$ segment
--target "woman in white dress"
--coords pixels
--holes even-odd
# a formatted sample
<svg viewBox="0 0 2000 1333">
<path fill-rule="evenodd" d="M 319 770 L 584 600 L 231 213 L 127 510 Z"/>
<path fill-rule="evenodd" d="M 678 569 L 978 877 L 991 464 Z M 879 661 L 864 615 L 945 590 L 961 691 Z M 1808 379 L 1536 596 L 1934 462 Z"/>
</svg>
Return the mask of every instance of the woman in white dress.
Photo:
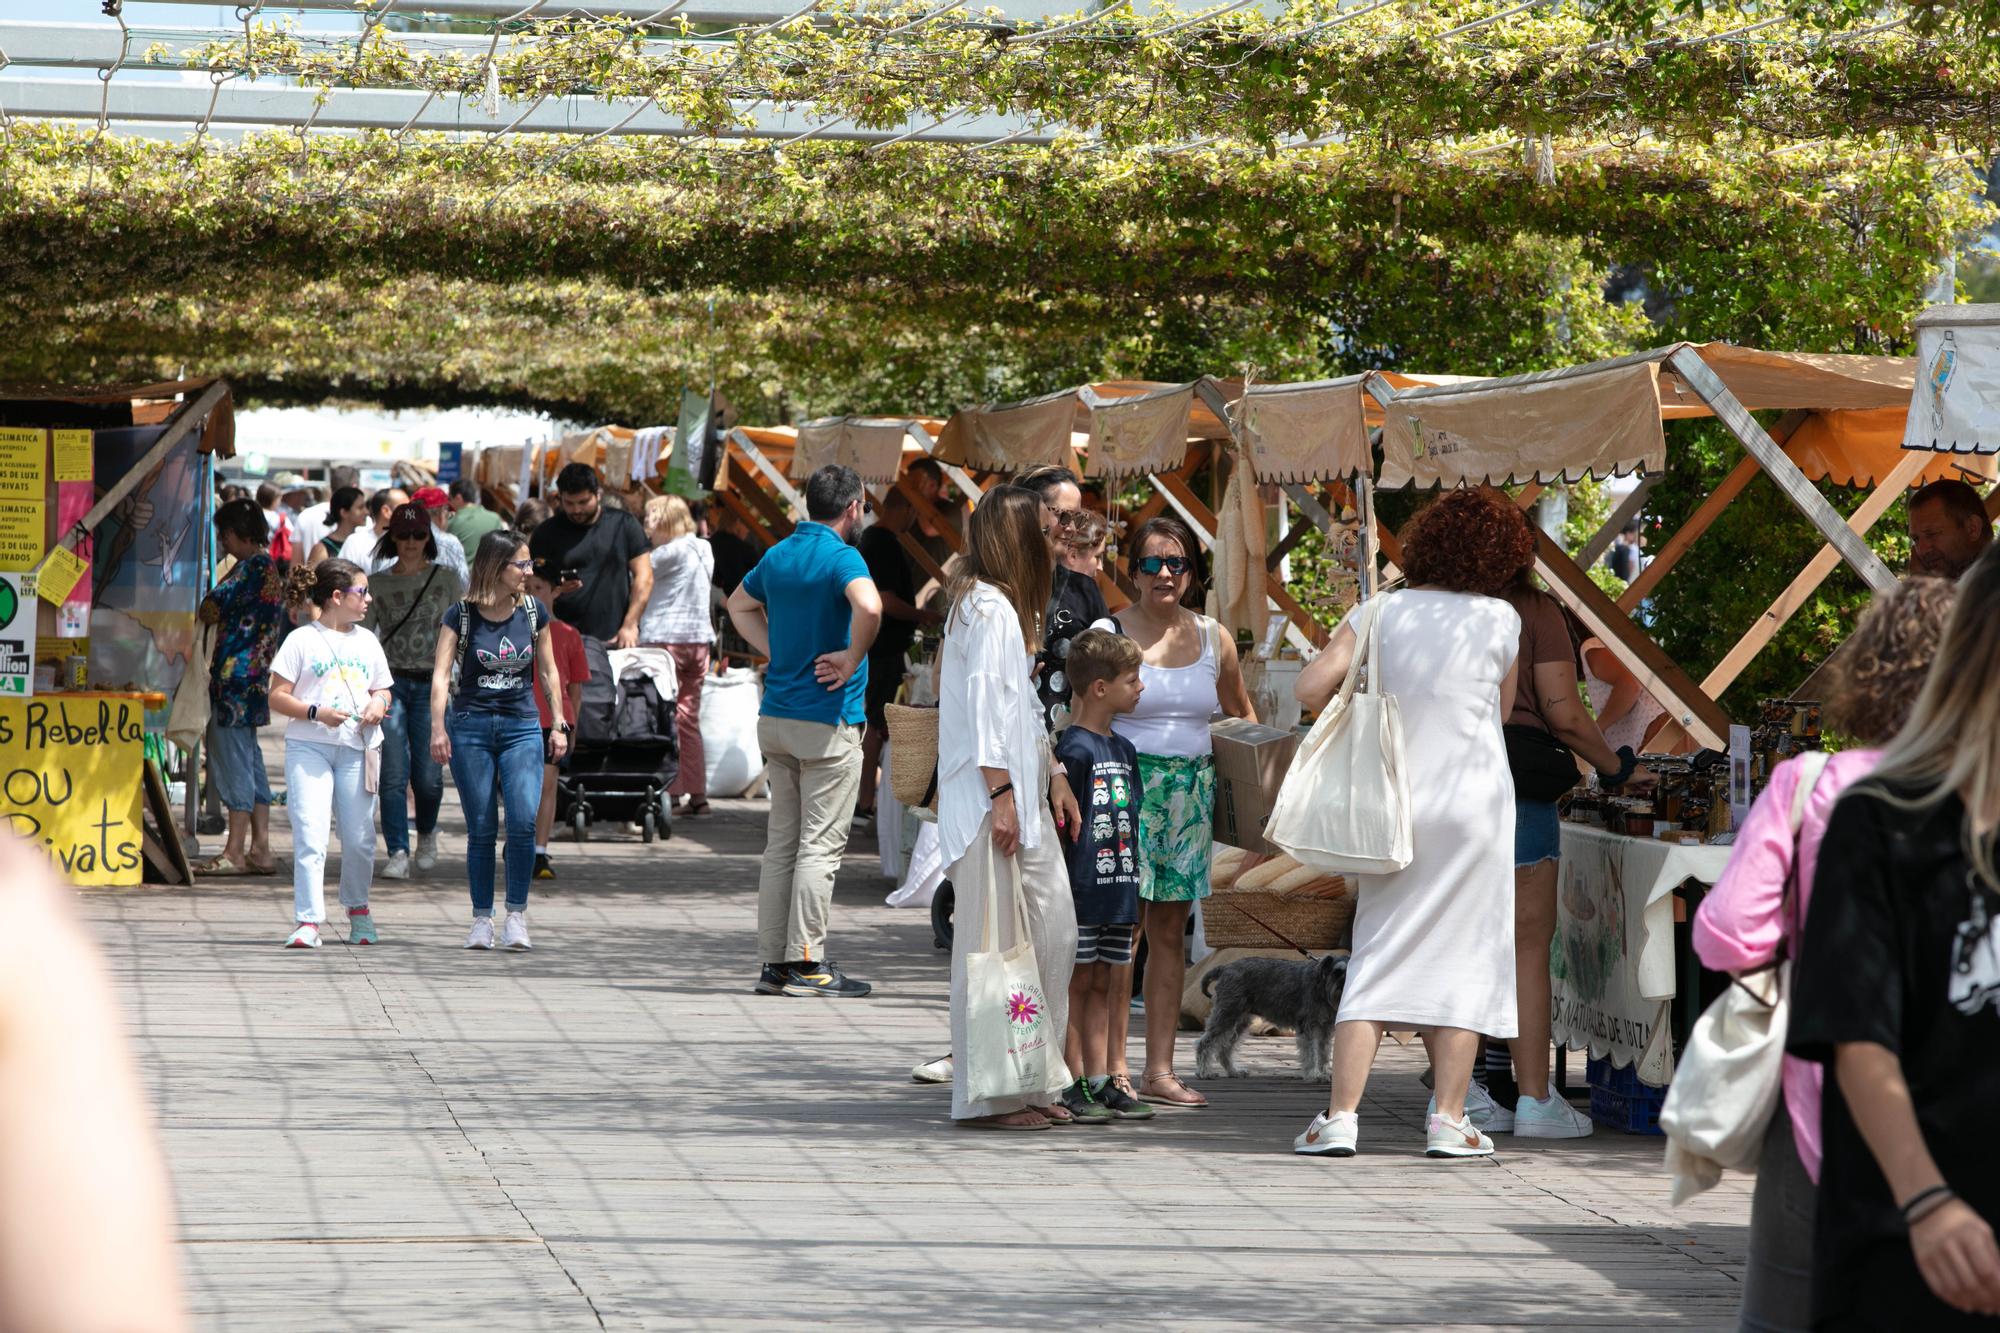
<svg viewBox="0 0 2000 1333">
<path fill-rule="evenodd" d="M 1466 1117 L 1465 1100 L 1482 1033 L 1511 1036 L 1517 1030 L 1514 961 L 1514 794 L 1501 727 L 1514 699 L 1520 619 L 1511 606 L 1493 596 L 1518 571 L 1532 537 L 1507 498 L 1483 489 L 1448 492 L 1419 513 L 1401 536 L 1409 586 L 1351 615 L 1294 687 L 1306 707 L 1322 710 L 1338 691 L 1355 656 L 1357 627 L 1381 616 L 1369 686 L 1399 699 L 1412 805 L 1414 860 L 1400 873 L 1359 878 L 1348 978 L 1335 1031 L 1330 1105 L 1293 1143 L 1298 1154 L 1352 1156 L 1356 1151 L 1359 1105 L 1382 1034 L 1389 1027 L 1421 1029 L 1435 1070 L 1435 1109 L 1427 1118 L 1427 1155 L 1441 1159 L 1492 1155 L 1493 1142 Z"/>
<path fill-rule="evenodd" d="M 1052 1057 L 1046 1088 L 1025 1095 L 975 1100 L 967 1095 L 979 1051 L 968 1044 L 967 955 L 978 949 L 989 894 L 1014 892 L 1006 861 L 1015 860 L 1048 1019 L 1049 1051 L 1061 1052 L 1067 1025 L 1068 988 L 1077 948 L 1076 917 L 1058 830 L 1075 830 L 1079 811 L 1060 768 L 1050 777 L 1048 745 L 1032 676 L 1031 646 L 1042 644 L 1041 618 L 1050 596 L 1052 565 L 1042 531 L 1042 502 L 1028 490 L 1002 486 L 987 494 L 969 518 L 965 564 L 950 583 L 939 677 L 938 838 L 955 894 L 950 1003 L 952 1050 L 958 1057 L 954 1071 L 952 1118 L 970 1127 L 1034 1131 L 1074 1120 L 1059 1098 L 1072 1079 L 1058 1053 Z M 1017 913 L 1002 899 L 995 949 L 1016 948 Z"/>
</svg>

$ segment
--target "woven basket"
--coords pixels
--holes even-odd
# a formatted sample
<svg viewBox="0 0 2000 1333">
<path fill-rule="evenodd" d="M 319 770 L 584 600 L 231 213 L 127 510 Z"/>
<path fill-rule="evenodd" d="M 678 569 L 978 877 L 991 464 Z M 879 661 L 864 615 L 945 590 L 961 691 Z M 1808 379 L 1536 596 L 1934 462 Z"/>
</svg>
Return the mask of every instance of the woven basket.
<svg viewBox="0 0 2000 1333">
<path fill-rule="evenodd" d="M 893 757 L 889 767 L 891 790 L 897 801 L 910 808 L 937 811 L 937 768 L 939 737 L 939 710 L 935 707 L 913 707 L 891 703 L 885 706 L 885 722 Z"/>
<path fill-rule="evenodd" d="M 1217 891 L 1202 903 L 1203 938 L 1210 948 L 1299 948 L 1311 950 L 1327 950 L 1345 947 L 1354 911 L 1354 896 L 1351 890 L 1337 898 L 1295 897 L 1260 891 Z"/>
</svg>

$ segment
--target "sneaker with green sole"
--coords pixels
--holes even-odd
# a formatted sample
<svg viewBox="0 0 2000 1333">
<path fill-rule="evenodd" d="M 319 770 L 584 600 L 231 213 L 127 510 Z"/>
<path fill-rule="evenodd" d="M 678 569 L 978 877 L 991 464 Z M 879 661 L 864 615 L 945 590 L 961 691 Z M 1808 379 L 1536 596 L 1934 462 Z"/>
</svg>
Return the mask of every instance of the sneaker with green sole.
<svg viewBox="0 0 2000 1333">
<path fill-rule="evenodd" d="M 1068 1109 L 1076 1124 L 1108 1124 L 1117 1118 L 1113 1111 L 1093 1094 L 1085 1080 L 1079 1079 L 1064 1090 L 1061 1104 Z"/>
</svg>

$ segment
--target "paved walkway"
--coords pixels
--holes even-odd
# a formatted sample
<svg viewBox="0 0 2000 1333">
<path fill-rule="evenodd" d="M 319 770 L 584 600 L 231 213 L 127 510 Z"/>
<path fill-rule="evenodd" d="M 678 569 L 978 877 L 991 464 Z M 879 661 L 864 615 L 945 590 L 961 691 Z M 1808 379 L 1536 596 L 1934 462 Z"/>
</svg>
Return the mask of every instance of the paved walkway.
<svg viewBox="0 0 2000 1333">
<path fill-rule="evenodd" d="M 458 947 L 468 913 L 460 862 L 447 861 L 429 881 L 377 887 L 380 947 L 284 952 L 290 887 L 275 880 L 80 895 L 115 971 L 176 1176 L 191 1297 L 207 1329 L 481 1330 L 848 1325 L 928 1329 L 1049 1325 L 1186 1328 L 1252 1324 L 1715 1329 L 1731 1322 L 1740 1285 L 1748 1186 L 1735 1180 L 1680 1212 L 1668 1208 L 1659 1141 L 1617 1137 L 1515 1147 L 1486 1162 L 1443 1166 L 1422 1158 L 1420 1059 L 1413 1049 L 1386 1052 L 1363 1114 L 1363 1155 L 1346 1163 L 1294 1159 L 1288 1143 L 1326 1093 L 1288 1076 L 1290 1041 L 1254 1041 L 1245 1063 L 1271 1074 L 1208 1087 L 1214 1106 L 1138 1125 L 995 1136 L 950 1128 L 947 1090 L 912 1086 L 907 1068 L 944 1048 L 946 959 L 933 949 L 925 913 L 885 909 L 872 858 L 850 858 L 836 905 L 835 959 L 878 989 L 862 1003 L 754 997 L 753 901 L 763 822 L 759 803 L 724 803 L 663 846 L 615 836 L 558 848 L 561 880 L 535 888 L 533 954 L 468 954 Z"/>
</svg>

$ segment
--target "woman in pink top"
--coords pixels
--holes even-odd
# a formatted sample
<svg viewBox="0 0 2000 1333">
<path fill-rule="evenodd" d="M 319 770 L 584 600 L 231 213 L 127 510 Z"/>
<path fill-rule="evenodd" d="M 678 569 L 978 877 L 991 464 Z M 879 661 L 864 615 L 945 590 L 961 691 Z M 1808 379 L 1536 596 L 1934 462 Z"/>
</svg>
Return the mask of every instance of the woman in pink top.
<svg viewBox="0 0 2000 1333">
<path fill-rule="evenodd" d="M 1798 956 L 1794 928 L 1805 921 L 1821 837 L 1842 790 L 1872 772 L 1882 746 L 1901 730 L 1936 651 L 1951 605 L 1955 587 L 1943 579 L 1916 578 L 1875 601 L 1835 660 L 1827 723 L 1858 747 L 1833 755 L 1806 799 L 1797 845 L 1797 922 L 1787 922 L 1783 896 L 1796 845 L 1789 823 L 1802 767 L 1796 757 L 1779 765 L 1739 831 L 1728 868 L 1698 909 L 1693 928 L 1693 947 L 1706 968 L 1737 974 L 1765 966 L 1781 955 Z M 1784 1060 L 1782 1113 L 1774 1114 L 1759 1164 L 1740 1327 L 1745 1331 L 1804 1330 L 1810 1326 L 1813 1214 L 1820 1163 L 1820 1116 L 1823 1066 L 1787 1055 Z"/>
</svg>

